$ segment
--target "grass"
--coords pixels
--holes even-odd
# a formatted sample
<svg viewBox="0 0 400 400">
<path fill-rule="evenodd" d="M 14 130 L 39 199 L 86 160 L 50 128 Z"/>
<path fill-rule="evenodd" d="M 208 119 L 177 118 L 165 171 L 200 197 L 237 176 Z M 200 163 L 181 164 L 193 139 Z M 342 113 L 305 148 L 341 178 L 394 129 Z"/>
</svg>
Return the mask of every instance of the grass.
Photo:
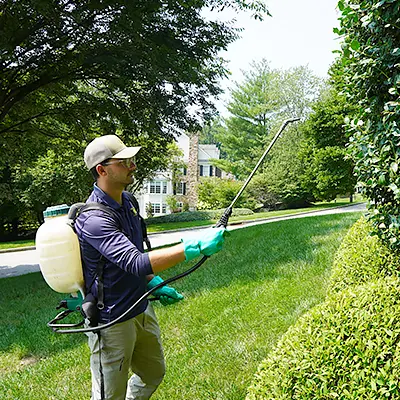
<svg viewBox="0 0 400 400">
<path fill-rule="evenodd" d="M 7 249 L 17 248 L 22 247 L 32 246 L 34 245 L 34 241 L 32 240 L 23 240 L 21 241 L 4 242 L 0 242 L 0 250 Z"/>
<path fill-rule="evenodd" d="M 292 215 L 308 212 L 318 211 L 320 210 L 338 207 L 345 206 L 351 204 L 348 202 L 341 202 L 331 203 L 333 202 L 328 203 L 324 202 L 325 203 L 318 203 L 308 208 L 290 209 L 275 211 L 266 212 L 249 215 L 233 217 L 230 218 L 229 222 L 245 221 L 257 219 L 261 219 L 274 218 L 279 216 Z"/>
<path fill-rule="evenodd" d="M 248 215 L 233 217 L 229 219 L 229 223 L 235 222 L 235 223 L 252 220 L 274 218 L 279 216 L 292 215 L 337 207 L 349 205 L 349 201 L 342 201 L 338 202 L 321 202 L 307 208 L 291 209 L 258 213 Z M 210 220 L 208 221 L 195 221 L 171 223 L 166 223 L 155 225 L 151 225 L 147 228 L 149 233 L 161 232 L 162 231 L 186 228 L 209 225 L 214 225 L 218 220 Z"/>
<path fill-rule="evenodd" d="M 233 231 L 222 251 L 208 260 L 199 270 L 173 285 L 186 296 L 184 302 L 168 307 L 155 306 L 162 332 L 167 364 L 167 374 L 159 389 L 152 398 L 156 400 L 184 399 L 243 400 L 258 365 L 288 328 L 308 309 L 323 301 L 334 255 L 347 230 L 359 218 L 360 213 L 347 213 L 276 222 Z M 54 307 L 63 296 L 52 291 L 44 282 L 39 272 L 28 275 L 3 279 L 0 291 L 0 391 L 3 400 L 20 399 L 40 400 L 45 399 L 72 400 L 88 399 L 90 395 L 89 353 L 84 335 L 56 335 L 46 327 L 46 322 L 55 315 Z M 189 263 L 184 263 L 162 274 L 166 278 L 189 268 Z"/>
</svg>

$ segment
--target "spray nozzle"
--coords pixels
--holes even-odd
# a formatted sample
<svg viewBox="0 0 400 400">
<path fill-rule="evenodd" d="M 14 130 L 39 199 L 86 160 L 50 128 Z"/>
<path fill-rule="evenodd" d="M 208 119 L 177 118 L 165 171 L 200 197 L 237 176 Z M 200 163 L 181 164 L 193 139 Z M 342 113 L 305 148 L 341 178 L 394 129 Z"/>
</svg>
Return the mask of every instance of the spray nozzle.
<svg viewBox="0 0 400 400">
<path fill-rule="evenodd" d="M 230 207 L 228 207 L 224 212 L 222 216 L 221 216 L 219 221 L 217 222 L 216 227 L 224 227 L 226 228 L 228 224 L 229 219 L 232 213 L 232 208 Z"/>
</svg>

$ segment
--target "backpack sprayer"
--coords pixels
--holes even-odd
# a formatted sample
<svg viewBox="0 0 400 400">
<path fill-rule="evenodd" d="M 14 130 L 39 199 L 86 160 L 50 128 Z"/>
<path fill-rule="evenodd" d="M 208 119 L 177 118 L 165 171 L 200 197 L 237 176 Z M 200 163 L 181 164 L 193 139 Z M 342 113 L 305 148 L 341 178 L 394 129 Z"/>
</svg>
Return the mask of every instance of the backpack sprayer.
<svg viewBox="0 0 400 400">
<path fill-rule="evenodd" d="M 73 225 L 73 217 L 68 218 L 67 214 L 69 206 L 63 205 L 49 208 L 45 212 L 46 222 L 39 228 L 36 238 L 36 246 L 39 253 L 39 264 L 45 280 L 53 290 L 62 293 L 76 293 L 75 295 L 61 301 L 57 309 L 66 308 L 47 324 L 55 333 L 65 334 L 72 333 L 85 333 L 90 332 L 97 333 L 119 322 L 143 301 L 158 289 L 190 274 L 199 268 L 210 257 L 204 256 L 192 267 L 182 273 L 168 279 L 144 293 L 132 306 L 116 319 L 100 326 L 92 326 L 81 328 L 85 323 L 85 319 L 75 324 L 58 323 L 74 311 L 79 311 L 85 316 L 83 311 L 84 287 L 84 282 L 78 238 L 71 226 Z M 300 118 L 293 118 L 284 121 L 279 130 L 274 137 L 249 176 L 229 206 L 225 211 L 215 227 L 227 227 L 234 205 L 243 192 L 265 158 L 287 125 L 300 120 Z"/>
</svg>

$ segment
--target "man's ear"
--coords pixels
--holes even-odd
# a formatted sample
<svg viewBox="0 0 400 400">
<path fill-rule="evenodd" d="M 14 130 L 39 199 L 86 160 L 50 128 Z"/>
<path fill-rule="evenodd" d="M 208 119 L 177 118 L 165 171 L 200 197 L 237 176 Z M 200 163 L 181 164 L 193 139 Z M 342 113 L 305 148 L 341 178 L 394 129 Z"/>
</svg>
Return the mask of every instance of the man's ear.
<svg viewBox="0 0 400 400">
<path fill-rule="evenodd" d="M 96 166 L 96 170 L 99 176 L 103 176 L 107 175 L 107 173 L 103 165 L 99 164 Z"/>
</svg>

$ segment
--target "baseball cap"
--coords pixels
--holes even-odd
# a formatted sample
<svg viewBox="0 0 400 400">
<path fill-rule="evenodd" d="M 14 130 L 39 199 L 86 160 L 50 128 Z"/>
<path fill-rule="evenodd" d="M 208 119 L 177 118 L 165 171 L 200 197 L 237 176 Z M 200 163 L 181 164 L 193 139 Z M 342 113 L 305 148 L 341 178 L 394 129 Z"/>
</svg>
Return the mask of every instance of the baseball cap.
<svg viewBox="0 0 400 400">
<path fill-rule="evenodd" d="M 86 165 L 89 170 L 104 161 L 110 158 L 120 158 L 118 159 L 130 158 L 136 155 L 141 148 L 140 146 L 136 147 L 128 147 L 115 135 L 107 135 L 96 138 L 90 142 L 86 148 L 84 154 L 84 160 Z"/>
</svg>

